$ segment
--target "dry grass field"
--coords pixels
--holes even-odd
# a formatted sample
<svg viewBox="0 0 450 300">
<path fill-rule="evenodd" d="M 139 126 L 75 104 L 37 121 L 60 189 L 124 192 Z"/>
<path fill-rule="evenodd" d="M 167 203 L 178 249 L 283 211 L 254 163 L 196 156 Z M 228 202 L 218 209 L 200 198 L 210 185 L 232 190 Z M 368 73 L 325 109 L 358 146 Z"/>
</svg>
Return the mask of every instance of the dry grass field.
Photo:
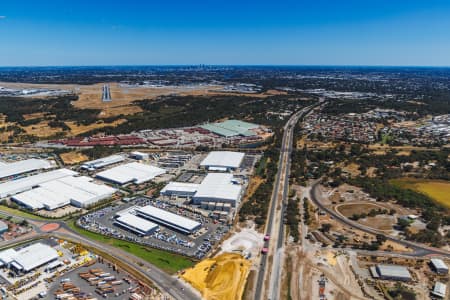
<svg viewBox="0 0 450 300">
<path fill-rule="evenodd" d="M 87 125 L 79 125 L 74 122 L 66 122 L 66 125 L 70 127 L 70 130 L 72 135 L 76 135 L 81 134 L 85 132 L 104 127 L 111 126 L 113 127 L 126 122 L 126 120 L 124 119 L 119 119 L 110 123 L 105 123 L 101 120 L 95 123 Z"/>
<path fill-rule="evenodd" d="M 23 118 L 26 120 L 30 120 L 44 117 L 45 116 L 45 112 L 41 112 L 37 113 L 27 114 L 23 115 Z"/>
<path fill-rule="evenodd" d="M 368 203 L 350 203 L 348 204 L 343 204 L 336 206 L 336 210 L 343 215 L 347 217 L 351 217 L 354 214 L 368 213 L 371 209 L 375 209 L 384 208 L 384 207 L 374 204 Z"/>
<path fill-rule="evenodd" d="M 388 231 L 392 230 L 395 223 L 395 218 L 391 216 L 383 215 L 378 215 L 380 216 L 371 217 L 367 217 L 363 219 L 358 220 L 358 223 L 362 224 L 369 227 L 374 228 L 379 230 Z"/>
<path fill-rule="evenodd" d="M 393 242 L 388 240 L 387 242 L 386 240 L 380 248 L 380 250 L 388 250 L 396 252 L 412 252 L 413 250 L 397 243 Z"/>
<path fill-rule="evenodd" d="M 299 149 L 303 149 L 304 146 L 306 142 L 306 136 L 302 136 L 301 138 L 297 140 L 296 144 L 296 148 Z"/>
<path fill-rule="evenodd" d="M 264 181 L 261 177 L 257 176 L 253 176 L 250 180 L 247 190 L 246 195 L 245 193 L 244 200 L 245 200 L 249 199 L 257 189 Z"/>
<path fill-rule="evenodd" d="M 2 114 L 0 114 L 0 143 L 3 142 L 7 142 L 10 135 L 12 135 L 12 131 L 3 131 L 6 126 L 13 125 L 7 122 L 6 121 L 6 116 Z"/>
<path fill-rule="evenodd" d="M 363 225 L 379 230 L 388 231 L 393 229 L 393 225 L 397 222 L 396 221 L 395 217 L 388 215 L 378 215 L 374 217 L 367 217 L 363 219 L 359 219 L 357 222 Z M 355 203 L 353 204 L 345 204 L 337 205 L 336 208 L 337 211 L 346 217 L 350 217 L 354 214 L 358 214 L 367 213 L 372 209 L 380 209 L 378 208 L 384 209 L 385 207 L 380 205 L 368 203 Z"/>
<path fill-rule="evenodd" d="M 24 127 L 21 127 L 25 130 L 26 134 L 27 134 L 42 138 L 51 136 L 57 133 L 62 132 L 62 129 L 58 127 L 51 127 L 48 125 L 48 121 L 45 121 L 45 120 L 35 124 Z"/>
<path fill-rule="evenodd" d="M 203 299 L 214 300 L 218 300 L 241 299 L 251 264 L 251 262 L 243 258 L 240 254 L 228 253 L 224 253 L 216 257 L 203 260 L 192 268 L 186 270 L 182 277 L 194 287 L 201 292 Z"/>
<path fill-rule="evenodd" d="M 75 164 L 86 161 L 89 159 L 87 156 L 81 153 L 74 151 L 73 152 L 63 153 L 59 155 L 61 159 L 65 165 L 70 165 Z"/>
<path fill-rule="evenodd" d="M 393 183 L 404 188 L 408 188 L 427 195 L 434 200 L 439 203 L 449 208 L 450 208 L 450 182 L 441 180 L 432 180 L 409 178 L 403 178 L 390 181 Z"/>
<path fill-rule="evenodd" d="M 355 163 L 351 163 L 342 168 L 342 170 L 349 173 L 353 176 L 357 176 L 360 175 L 359 167 L 361 167 L 357 164 Z"/>
</svg>

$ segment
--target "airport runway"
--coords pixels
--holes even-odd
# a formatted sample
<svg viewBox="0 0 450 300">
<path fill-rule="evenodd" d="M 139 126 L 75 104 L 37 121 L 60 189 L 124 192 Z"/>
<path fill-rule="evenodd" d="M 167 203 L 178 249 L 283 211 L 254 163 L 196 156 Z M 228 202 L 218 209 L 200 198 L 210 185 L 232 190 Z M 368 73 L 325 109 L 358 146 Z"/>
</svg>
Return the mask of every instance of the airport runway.
<svg viewBox="0 0 450 300">
<path fill-rule="evenodd" d="M 102 101 L 104 102 L 108 102 L 112 101 L 110 90 L 110 86 L 108 84 L 104 84 L 106 85 L 103 85 L 102 90 Z"/>
</svg>

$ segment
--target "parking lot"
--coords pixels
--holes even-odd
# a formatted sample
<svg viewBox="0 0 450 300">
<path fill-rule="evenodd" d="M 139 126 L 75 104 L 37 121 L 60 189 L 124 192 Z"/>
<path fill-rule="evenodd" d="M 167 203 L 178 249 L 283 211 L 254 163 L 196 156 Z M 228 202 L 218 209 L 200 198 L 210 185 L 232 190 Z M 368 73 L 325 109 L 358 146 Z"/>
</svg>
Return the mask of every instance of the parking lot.
<svg viewBox="0 0 450 300">
<path fill-rule="evenodd" d="M 119 239 L 130 241 L 151 247 L 169 251 L 197 258 L 202 258 L 211 250 L 213 245 L 222 238 L 225 233 L 229 231 L 228 226 L 221 224 L 207 217 L 196 211 L 191 211 L 186 208 L 160 201 L 143 197 L 139 197 L 125 204 L 107 207 L 84 216 L 77 221 L 79 225 L 88 230 L 96 232 Z M 201 229 L 190 235 L 186 235 L 168 228 L 162 225 L 159 226 L 160 230 L 155 232 L 148 236 L 140 236 L 130 231 L 124 229 L 113 224 L 116 213 L 136 205 L 141 206 L 150 205 L 167 210 L 199 222 L 202 224 Z"/>
</svg>

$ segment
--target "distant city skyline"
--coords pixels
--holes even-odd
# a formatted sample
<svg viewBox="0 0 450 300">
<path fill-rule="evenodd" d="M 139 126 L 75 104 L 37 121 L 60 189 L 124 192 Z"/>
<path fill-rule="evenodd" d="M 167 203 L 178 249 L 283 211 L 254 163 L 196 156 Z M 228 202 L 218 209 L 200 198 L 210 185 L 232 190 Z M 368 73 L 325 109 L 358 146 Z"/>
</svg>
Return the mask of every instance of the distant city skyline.
<svg viewBox="0 0 450 300">
<path fill-rule="evenodd" d="M 168 2 L 138 1 L 58 1 L 54 0 L 32 1 L 17 0 L 0 2 L 0 66 L 59 66 L 124 65 L 272 65 L 393 66 L 450 66 L 450 36 L 447 31 L 450 26 L 450 1 L 426 1 L 412 0 L 407 2 L 398 0 L 362 1 L 351 0 L 347 1 L 253 1 L 182 1 L 176 0 Z"/>
</svg>

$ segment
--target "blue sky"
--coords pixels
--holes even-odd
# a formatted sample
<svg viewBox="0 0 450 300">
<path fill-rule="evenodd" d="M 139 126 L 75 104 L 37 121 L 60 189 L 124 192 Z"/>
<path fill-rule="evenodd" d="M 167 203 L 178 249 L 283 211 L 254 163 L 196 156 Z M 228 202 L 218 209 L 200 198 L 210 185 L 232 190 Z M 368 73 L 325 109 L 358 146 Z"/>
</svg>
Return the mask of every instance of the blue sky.
<svg viewBox="0 0 450 300">
<path fill-rule="evenodd" d="M 338 65 L 405 65 L 450 66 L 450 1 L 419 0 L 286 0 L 269 1 L 205 0 L 141 0 L 89 0 L 0 0 L 0 66 L 57 65 L 223 64 Z"/>
</svg>

